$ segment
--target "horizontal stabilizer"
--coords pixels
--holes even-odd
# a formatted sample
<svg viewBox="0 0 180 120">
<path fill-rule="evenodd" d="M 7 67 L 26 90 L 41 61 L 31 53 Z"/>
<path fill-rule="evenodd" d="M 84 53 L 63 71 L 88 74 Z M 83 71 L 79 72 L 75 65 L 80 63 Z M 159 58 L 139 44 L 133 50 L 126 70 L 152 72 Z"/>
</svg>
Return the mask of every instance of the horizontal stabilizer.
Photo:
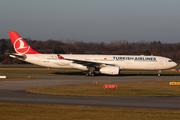
<svg viewBox="0 0 180 120">
<path fill-rule="evenodd" d="M 10 56 L 10 57 L 22 60 L 24 60 L 28 57 L 24 54 L 12 54 L 8 56 Z"/>
</svg>

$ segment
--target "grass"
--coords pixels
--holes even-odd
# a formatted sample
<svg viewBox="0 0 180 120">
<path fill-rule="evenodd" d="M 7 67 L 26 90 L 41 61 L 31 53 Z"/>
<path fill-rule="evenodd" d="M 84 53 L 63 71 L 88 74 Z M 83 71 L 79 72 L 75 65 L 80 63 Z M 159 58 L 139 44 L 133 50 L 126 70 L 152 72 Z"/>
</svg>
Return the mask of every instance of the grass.
<svg viewBox="0 0 180 120">
<path fill-rule="evenodd" d="M 165 120 L 163 119 L 170 120 L 179 120 L 180 118 L 180 110 L 168 110 L 148 109 L 143 109 L 123 108 L 102 107 L 100 105 L 99 109 L 98 106 L 93 107 L 85 106 L 77 106 L 57 105 L 49 105 L 31 104 L 27 104 L 7 103 L 0 103 L 0 119 L 5 120 L 13 119 L 14 120 L 52 120 L 50 119 L 57 120 L 61 119 L 64 120 L 77 120 L 81 119 L 86 120 L 93 120 L 91 119 L 100 120 L 111 120 L 109 119 L 118 120 L 140 120 L 138 119 L 145 120 Z"/>
<path fill-rule="evenodd" d="M 1 64 L 0 62 L 0 66 L 2 69 L 2 67 L 6 68 L 7 67 L 13 67 L 11 68 L 15 67 L 18 68 L 22 68 L 25 67 L 23 68 L 27 67 L 32 68 L 36 67 L 34 68 L 38 67 L 36 68 L 40 67 L 40 66 L 32 64 Z"/>
<path fill-rule="evenodd" d="M 160 81 L 162 82 L 155 81 L 151 81 L 149 82 L 137 82 L 125 83 L 127 82 L 121 83 L 106 83 L 109 84 L 113 84 L 118 85 L 118 89 L 103 89 L 103 85 L 105 84 L 89 84 L 75 85 L 71 85 L 55 86 L 43 87 L 29 88 L 25 90 L 25 91 L 33 93 L 42 94 L 60 95 L 73 96 L 180 96 L 180 86 L 169 86 L 169 82 L 171 81 Z M 173 81 L 176 82 L 180 81 L 180 80 Z"/>
<path fill-rule="evenodd" d="M 73 70 L 65 69 L 55 69 L 39 68 L 0 68 L 0 75 L 55 75 L 60 73 L 61 74 L 67 74 L 65 73 L 74 74 L 78 73 L 80 72 L 83 76 L 83 71 L 77 70 L 71 69 Z"/>
<path fill-rule="evenodd" d="M 4 81 L 17 80 L 29 80 L 42 79 L 46 79 L 44 78 L 40 78 L 28 77 L 30 78 L 26 77 L 7 77 L 6 79 L 2 78 L 1 80 L 0 78 L 0 81 Z"/>
<path fill-rule="evenodd" d="M 51 69 L 43 68 L 0 68 L 0 75 L 85 75 L 86 72 L 81 70 L 71 69 L 53 69 L 49 68 Z M 153 76 L 157 76 L 158 72 L 159 71 L 121 71 L 120 74 L 120 76 L 135 76 L 140 75 Z M 175 75 L 176 76 L 180 76 L 180 72 L 173 71 L 169 70 L 163 70 L 161 74 L 163 76 L 171 76 Z M 100 74 L 99 72 L 95 72 L 97 73 L 97 76 L 108 76 L 106 75 Z"/>
</svg>

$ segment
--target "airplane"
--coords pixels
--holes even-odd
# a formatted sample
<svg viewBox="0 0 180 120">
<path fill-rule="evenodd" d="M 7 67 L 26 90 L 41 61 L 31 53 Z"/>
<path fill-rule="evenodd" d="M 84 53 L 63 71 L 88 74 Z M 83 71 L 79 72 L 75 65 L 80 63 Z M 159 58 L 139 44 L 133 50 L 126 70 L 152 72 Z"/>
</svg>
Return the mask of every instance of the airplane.
<svg viewBox="0 0 180 120">
<path fill-rule="evenodd" d="M 32 49 L 22 38 L 16 31 L 8 31 L 11 40 L 13 45 L 16 52 L 11 54 L 10 57 L 25 61 L 34 64 L 50 68 L 71 68 L 83 70 L 89 72 L 85 75 L 88 76 L 93 76 L 95 75 L 95 71 L 99 71 L 104 74 L 111 75 L 117 75 L 119 74 L 121 70 L 159 70 L 168 69 L 176 66 L 177 64 L 170 59 L 165 57 L 158 56 L 130 55 L 98 55 L 78 54 L 42 54 Z"/>
</svg>

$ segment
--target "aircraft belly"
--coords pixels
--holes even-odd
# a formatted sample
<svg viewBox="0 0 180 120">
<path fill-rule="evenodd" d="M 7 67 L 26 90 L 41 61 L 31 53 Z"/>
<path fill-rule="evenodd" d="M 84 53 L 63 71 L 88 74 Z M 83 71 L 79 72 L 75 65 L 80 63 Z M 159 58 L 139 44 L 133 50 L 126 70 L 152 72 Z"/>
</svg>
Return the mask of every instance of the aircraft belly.
<svg viewBox="0 0 180 120">
<path fill-rule="evenodd" d="M 156 69 L 156 65 L 154 64 L 148 64 L 147 67 L 148 70 L 152 70 Z"/>
</svg>

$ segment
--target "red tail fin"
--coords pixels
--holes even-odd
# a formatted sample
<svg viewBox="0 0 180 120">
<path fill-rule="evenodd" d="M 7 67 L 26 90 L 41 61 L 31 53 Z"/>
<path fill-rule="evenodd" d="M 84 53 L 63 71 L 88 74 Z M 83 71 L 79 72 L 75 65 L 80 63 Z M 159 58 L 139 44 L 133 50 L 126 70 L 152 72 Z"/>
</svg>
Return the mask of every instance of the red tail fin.
<svg viewBox="0 0 180 120">
<path fill-rule="evenodd" d="M 15 31 L 8 31 L 10 37 L 15 50 L 17 54 L 21 53 L 22 54 L 41 54 L 37 52 L 30 47 L 21 37 L 22 36 L 18 36 L 20 35 Z"/>
</svg>

